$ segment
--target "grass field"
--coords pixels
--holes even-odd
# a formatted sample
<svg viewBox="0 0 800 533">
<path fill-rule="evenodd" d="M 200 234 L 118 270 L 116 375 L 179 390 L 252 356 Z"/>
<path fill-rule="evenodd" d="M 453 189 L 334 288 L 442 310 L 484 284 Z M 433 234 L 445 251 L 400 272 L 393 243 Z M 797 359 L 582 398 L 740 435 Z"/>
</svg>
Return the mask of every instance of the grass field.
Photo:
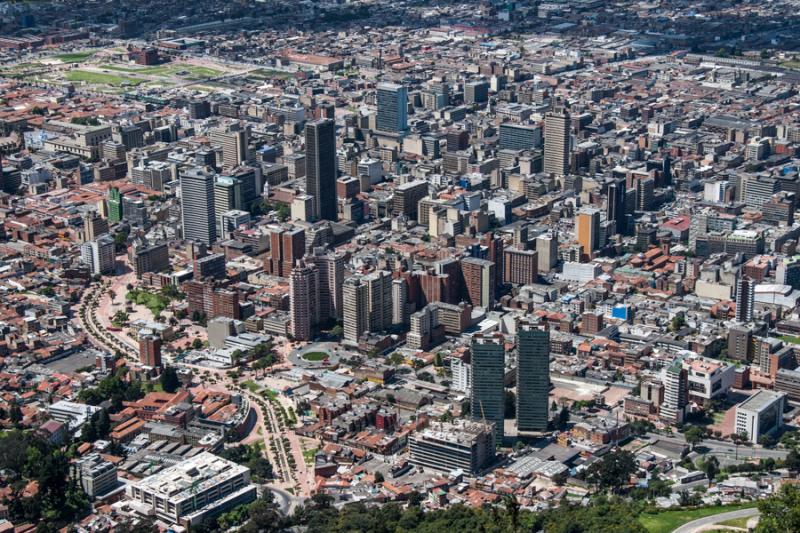
<svg viewBox="0 0 800 533">
<path fill-rule="evenodd" d="M 154 316 L 158 316 L 163 310 L 167 308 L 170 302 L 170 298 L 164 294 L 156 293 L 152 293 L 147 291 L 134 289 L 126 294 L 126 299 L 131 301 L 139 305 L 142 305 L 148 308 Z"/>
<path fill-rule="evenodd" d="M 191 80 L 215 77 L 223 74 L 223 71 L 211 68 L 185 64 L 169 64 L 145 67 L 125 66 L 113 64 L 103 64 L 100 68 L 108 70 L 133 74 L 139 74 L 147 76 L 164 77 L 176 76 Z"/>
<path fill-rule="evenodd" d="M 755 507 L 755 503 L 708 507 L 688 510 L 668 510 L 653 514 L 643 513 L 639 515 L 638 520 L 650 533 L 670 533 L 682 525 L 694 520 L 726 512 Z"/>
<path fill-rule="evenodd" d="M 315 455 L 318 450 L 318 448 L 313 448 L 309 449 L 304 449 L 302 453 L 305 461 L 308 465 L 312 464 L 314 460 Z"/>
<path fill-rule="evenodd" d="M 294 76 L 290 73 L 276 70 L 261 68 L 263 69 L 258 69 L 248 72 L 246 76 L 261 79 L 288 79 Z"/>
<path fill-rule="evenodd" d="M 66 81 L 83 82 L 94 84 L 108 85 L 116 87 L 127 85 L 137 85 L 143 82 L 144 80 L 110 74 L 92 72 L 80 70 L 72 70 L 65 75 Z"/>
<path fill-rule="evenodd" d="M 302 355 L 302 358 L 308 361 L 315 362 L 323 361 L 329 357 L 327 353 L 323 352 L 316 351 L 312 352 L 309 352 Z"/>
<path fill-rule="evenodd" d="M 59 60 L 64 63 L 76 63 L 85 61 L 94 55 L 97 52 L 93 50 L 91 51 L 79 52 L 56 55 L 55 58 Z"/>
<path fill-rule="evenodd" d="M 243 382 L 242 381 L 242 385 L 249 389 L 252 393 L 256 393 L 260 388 L 258 384 L 251 380 L 247 380 Z"/>
<path fill-rule="evenodd" d="M 724 526 L 736 527 L 745 529 L 747 528 L 747 524 L 751 518 L 749 517 L 745 517 L 741 518 L 737 518 L 724 521 L 717 524 L 717 525 Z"/>
<path fill-rule="evenodd" d="M 778 338 L 785 342 L 793 344 L 800 344 L 800 337 L 796 336 L 788 335 L 783 335 Z"/>
</svg>

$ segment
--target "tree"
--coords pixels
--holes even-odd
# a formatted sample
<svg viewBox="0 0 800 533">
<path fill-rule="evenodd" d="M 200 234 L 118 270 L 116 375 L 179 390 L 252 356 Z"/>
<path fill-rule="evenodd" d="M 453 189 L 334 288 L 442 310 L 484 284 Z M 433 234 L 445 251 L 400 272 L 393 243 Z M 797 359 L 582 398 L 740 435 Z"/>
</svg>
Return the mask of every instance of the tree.
<svg viewBox="0 0 800 533">
<path fill-rule="evenodd" d="M 621 488 L 628 485 L 631 475 L 637 471 L 637 465 L 634 457 L 631 452 L 624 450 L 617 450 L 606 453 L 601 460 L 588 467 L 586 476 L 589 481 L 598 485 L 600 489 L 612 488 L 613 493 L 617 491 Z"/>
<path fill-rule="evenodd" d="M 385 479 L 383 474 L 380 472 L 376 472 L 374 475 L 374 479 L 375 483 L 383 483 Z"/>
<path fill-rule="evenodd" d="M 784 462 L 785 466 L 789 471 L 794 472 L 800 471 L 800 453 L 796 450 L 791 450 L 788 454 Z"/>
<path fill-rule="evenodd" d="M 701 427 L 697 426 L 690 426 L 684 433 L 684 437 L 693 450 L 696 444 L 702 442 L 704 435 L 704 431 Z"/>
<path fill-rule="evenodd" d="M 719 462 L 717 457 L 711 455 L 704 458 L 701 468 L 706 475 L 709 480 L 713 480 L 720 471 Z"/>
<path fill-rule="evenodd" d="M 12 404 L 9 410 L 9 419 L 13 425 L 18 425 L 23 419 L 23 414 L 20 407 L 16 404 Z"/>
<path fill-rule="evenodd" d="M 755 533 L 786 533 L 792 531 L 800 531 L 800 487 L 793 484 L 784 484 L 781 489 L 780 493 L 768 499 L 759 501 L 758 508 L 761 514 Z"/>
<path fill-rule="evenodd" d="M 435 367 L 442 367 L 443 365 L 443 358 L 441 354 L 440 353 L 436 353 L 434 357 L 434 363 L 433 363 Z"/>
<path fill-rule="evenodd" d="M 196 350 L 198 350 L 202 349 L 203 345 L 203 343 L 201 339 L 197 338 L 195 338 L 192 343 L 192 348 Z"/>
<path fill-rule="evenodd" d="M 330 335 L 336 338 L 341 338 L 343 335 L 344 331 L 342 325 L 338 324 L 336 324 L 330 331 Z"/>
<path fill-rule="evenodd" d="M 168 366 L 163 371 L 159 379 L 163 390 L 169 393 L 174 393 L 180 386 L 180 381 L 177 375 L 175 368 Z"/>
<path fill-rule="evenodd" d="M 570 418 L 570 414 L 569 409 L 564 405 L 558 415 L 558 429 L 562 430 L 566 429 Z"/>
</svg>

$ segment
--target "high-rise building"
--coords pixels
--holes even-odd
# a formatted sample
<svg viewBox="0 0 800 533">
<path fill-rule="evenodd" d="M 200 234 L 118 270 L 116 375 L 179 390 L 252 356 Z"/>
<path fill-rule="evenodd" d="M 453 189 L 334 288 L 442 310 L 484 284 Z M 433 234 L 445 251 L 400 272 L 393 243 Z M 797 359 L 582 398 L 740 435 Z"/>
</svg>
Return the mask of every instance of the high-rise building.
<svg viewBox="0 0 800 533">
<path fill-rule="evenodd" d="M 735 319 L 739 322 L 749 322 L 753 320 L 753 313 L 755 293 L 755 281 L 746 276 L 742 276 L 737 280 L 736 287 L 736 308 Z"/>
<path fill-rule="evenodd" d="M 110 462 L 102 458 L 99 453 L 92 453 L 76 460 L 72 465 L 73 469 L 72 475 L 74 479 L 78 481 L 86 494 L 93 499 L 108 494 L 119 486 L 116 466 Z"/>
<path fill-rule="evenodd" d="M 548 399 L 550 383 L 549 372 L 550 342 L 549 332 L 541 324 L 530 321 L 525 321 L 518 324 L 517 343 L 517 426 L 519 431 L 533 431 L 542 432 L 547 430 L 548 420 Z"/>
<path fill-rule="evenodd" d="M 375 271 L 363 277 L 364 281 L 368 287 L 369 327 L 370 332 L 378 332 L 389 328 L 392 322 L 392 305 L 391 294 L 392 280 L 390 272 L 386 271 Z"/>
<path fill-rule="evenodd" d="M 548 174 L 552 174 L 558 176 L 562 176 L 566 174 L 569 167 L 570 145 L 570 129 L 569 131 L 570 117 L 566 112 L 558 113 L 554 112 L 546 114 L 545 121 L 544 158 L 543 167 L 543 171 Z"/>
<path fill-rule="evenodd" d="M 370 315 L 368 303 L 368 290 L 367 286 L 360 277 L 355 276 L 345 280 L 343 286 L 343 318 L 344 340 L 351 344 L 357 344 L 360 336 L 365 332 L 369 330 Z"/>
<path fill-rule="evenodd" d="M 600 230 L 600 215 L 599 210 L 591 208 L 587 208 L 578 213 L 575 220 L 576 235 L 576 239 L 583 248 L 583 252 L 587 257 L 591 258 L 593 252 L 599 248 Z"/>
<path fill-rule="evenodd" d="M 533 150 L 541 145 L 541 129 L 537 126 L 521 124 L 507 123 L 499 125 L 499 140 L 498 145 L 500 149 L 516 150 Z"/>
<path fill-rule="evenodd" d="M 741 361 L 749 361 L 753 359 L 753 331 L 747 327 L 735 326 L 728 329 L 728 357 Z"/>
<path fill-rule="evenodd" d="M 461 260 L 461 267 L 467 296 L 471 305 L 478 307 L 490 308 L 494 305 L 496 284 L 495 273 L 495 264 L 487 260 L 471 257 L 467 257 Z"/>
<path fill-rule="evenodd" d="M 558 262 L 558 240 L 554 234 L 546 233 L 536 237 L 536 249 L 538 256 L 538 272 L 548 272 L 554 268 Z"/>
<path fill-rule="evenodd" d="M 411 434 L 409 438 L 410 462 L 415 465 L 447 473 L 459 470 L 476 477 L 485 468 L 493 463 L 495 455 L 495 440 L 491 425 L 461 419 L 451 423 L 439 424 Z"/>
<path fill-rule="evenodd" d="M 85 214 L 83 220 L 83 233 L 84 241 L 89 241 L 94 240 L 103 235 L 108 234 L 109 230 L 109 226 L 107 220 L 103 218 L 95 211 L 92 211 Z"/>
<path fill-rule="evenodd" d="M 115 242 L 110 236 L 106 234 L 95 240 L 89 241 L 85 243 L 81 246 L 81 259 L 83 263 L 88 265 L 92 273 L 96 275 L 111 274 L 115 273 Z"/>
<path fill-rule="evenodd" d="M 129 248 L 129 261 L 137 278 L 141 279 L 143 274 L 149 272 L 160 272 L 169 268 L 169 249 L 166 243 L 159 243 L 148 246 L 142 245 L 134 245 Z"/>
<path fill-rule="evenodd" d="M 123 216 L 122 198 L 120 191 L 116 186 L 109 189 L 108 196 L 108 201 L 109 213 L 108 218 L 109 222 L 114 223 L 120 222 Z"/>
<path fill-rule="evenodd" d="M 301 258 L 305 255 L 306 247 L 306 234 L 304 228 L 294 227 L 287 228 L 279 226 L 272 226 L 268 228 L 270 240 L 270 255 L 267 261 L 267 269 L 270 274 L 282 277 L 288 277 L 297 260 Z"/>
<path fill-rule="evenodd" d="M 523 285 L 536 283 L 538 276 L 538 252 L 531 250 L 522 250 L 515 248 L 506 248 L 503 254 L 504 282 L 516 285 Z"/>
<path fill-rule="evenodd" d="M 341 320 L 343 315 L 344 255 L 333 251 L 327 251 L 321 247 L 316 247 L 310 255 L 306 256 L 305 263 L 315 265 L 318 270 L 319 300 L 319 313 L 320 321 L 331 319 Z"/>
<path fill-rule="evenodd" d="M 160 367 L 162 363 L 161 354 L 161 338 L 157 335 L 147 334 L 139 335 L 139 361 L 143 366 L 152 367 Z"/>
<path fill-rule="evenodd" d="M 423 180 L 404 183 L 395 188 L 392 204 L 392 211 L 394 216 L 402 215 L 406 215 L 411 219 L 417 220 L 419 201 L 426 197 L 428 193 L 428 182 Z"/>
<path fill-rule="evenodd" d="M 663 380 L 664 386 L 664 399 L 659 412 L 659 416 L 664 420 L 672 424 L 682 424 L 688 402 L 688 372 L 683 368 L 682 359 L 677 359 L 666 369 Z"/>
<path fill-rule="evenodd" d="M 180 175 L 182 226 L 183 224 L 183 236 L 185 240 L 196 240 L 207 245 L 213 244 L 217 238 L 217 224 L 215 215 L 214 194 L 214 174 L 207 169 L 194 167 L 189 169 Z"/>
<path fill-rule="evenodd" d="M 595 335 L 604 328 L 604 315 L 600 312 L 594 311 L 583 313 L 582 318 L 581 335 Z"/>
<path fill-rule="evenodd" d="M 776 283 L 790 286 L 795 289 L 800 288 L 800 261 L 796 258 L 786 258 L 777 266 L 776 273 Z"/>
<path fill-rule="evenodd" d="M 242 200 L 241 182 L 237 179 L 229 176 L 217 176 L 214 185 L 214 212 L 217 229 L 216 231 L 218 236 L 223 235 L 223 223 L 222 216 L 227 212 L 233 210 L 241 210 L 243 205 Z"/>
<path fill-rule="evenodd" d="M 337 220 L 336 183 L 336 175 L 337 171 L 336 160 L 335 124 L 333 120 L 326 119 L 306 124 L 305 131 L 306 155 L 306 192 L 313 197 L 313 212 L 315 220 Z"/>
<path fill-rule="evenodd" d="M 378 131 L 393 133 L 401 133 L 407 130 L 408 93 L 407 88 L 401 85 L 389 83 L 380 83 L 377 87 L 377 108 L 376 127 Z"/>
<path fill-rule="evenodd" d="M 223 168 L 232 169 L 238 166 L 248 159 L 248 147 L 250 136 L 250 127 L 235 122 L 226 126 L 211 130 L 208 135 L 212 145 L 220 146 L 222 150 L 222 160 Z"/>
<path fill-rule="evenodd" d="M 627 234 L 627 224 L 625 206 L 625 197 L 626 187 L 624 179 L 615 179 L 608 185 L 607 194 L 607 203 L 606 216 L 607 220 L 615 222 L 615 228 L 618 233 L 623 235 Z"/>
<path fill-rule="evenodd" d="M 488 101 L 490 85 L 487 81 L 472 81 L 474 82 L 469 82 L 464 85 L 464 104 L 483 103 Z"/>
<path fill-rule="evenodd" d="M 408 283 L 403 279 L 394 279 L 392 282 L 392 325 L 403 325 L 408 323 L 408 312 L 407 308 L 408 302 Z"/>
<path fill-rule="evenodd" d="M 504 343 L 501 335 L 489 336 L 478 334 L 472 337 L 471 350 L 472 378 L 471 403 L 471 416 L 473 420 L 482 420 L 494 424 L 495 442 L 502 442 L 504 431 L 504 406 L 505 392 L 504 388 L 505 360 Z"/>
<path fill-rule="evenodd" d="M 298 340 L 308 341 L 312 339 L 312 329 L 318 322 L 320 314 L 319 303 L 319 272 L 315 264 L 308 265 L 301 258 L 291 272 L 290 279 L 290 315 L 291 321 L 290 330 L 293 337 Z"/>
</svg>

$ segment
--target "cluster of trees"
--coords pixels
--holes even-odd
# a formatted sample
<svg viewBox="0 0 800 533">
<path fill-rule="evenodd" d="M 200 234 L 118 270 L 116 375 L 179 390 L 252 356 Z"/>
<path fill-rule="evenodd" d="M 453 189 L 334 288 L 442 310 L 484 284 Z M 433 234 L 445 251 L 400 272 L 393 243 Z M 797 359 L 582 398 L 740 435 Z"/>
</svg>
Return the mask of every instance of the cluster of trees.
<svg viewBox="0 0 800 533">
<path fill-rule="evenodd" d="M 78 396 L 79 400 L 90 405 L 99 405 L 108 399 L 111 403 L 112 412 L 122 409 L 122 401 L 134 401 L 143 397 L 144 393 L 142 389 L 141 382 L 137 380 L 125 380 L 128 371 L 127 367 L 122 367 L 112 375 L 101 380 L 97 387 L 81 390 Z"/>
<path fill-rule="evenodd" d="M 251 446 L 243 444 L 227 448 L 221 451 L 219 455 L 226 459 L 245 466 L 249 468 L 254 479 L 264 481 L 274 478 L 272 464 L 264 457 L 261 445 L 257 443 Z"/>
<path fill-rule="evenodd" d="M 160 376 L 159 380 L 162 390 L 169 393 L 173 393 L 178 390 L 181 384 L 175 368 L 170 366 L 166 366 Z"/>
<path fill-rule="evenodd" d="M 612 492 L 618 492 L 629 485 L 631 476 L 639 469 L 634 456 L 631 452 L 624 450 L 617 450 L 606 453 L 599 461 L 592 464 L 583 474 L 587 481 L 596 485 L 599 489 L 604 490 L 608 489 Z"/>
<path fill-rule="evenodd" d="M 3 503 L 8 507 L 9 519 L 15 523 L 37 523 L 37 531 L 54 531 L 85 516 L 90 509 L 88 497 L 77 483 L 69 478 L 69 459 L 65 453 L 37 437 L 33 433 L 14 430 L 0 434 L 0 467 L 11 489 L 11 493 Z M 39 490 L 33 496 L 23 497 L 23 491 L 30 481 L 36 481 Z"/>
</svg>

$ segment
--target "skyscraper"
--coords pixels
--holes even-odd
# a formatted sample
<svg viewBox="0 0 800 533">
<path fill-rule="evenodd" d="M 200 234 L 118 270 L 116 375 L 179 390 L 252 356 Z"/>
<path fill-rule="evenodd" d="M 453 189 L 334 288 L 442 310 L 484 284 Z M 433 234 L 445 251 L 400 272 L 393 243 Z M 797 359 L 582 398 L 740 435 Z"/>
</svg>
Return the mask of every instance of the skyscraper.
<svg viewBox="0 0 800 533">
<path fill-rule="evenodd" d="M 301 258 L 291 272 L 290 279 L 290 304 L 291 332 L 293 337 L 298 340 L 311 340 L 313 326 L 317 324 L 319 319 L 319 288 L 318 269 L 314 264 L 308 265 Z"/>
<path fill-rule="evenodd" d="M 114 223 L 120 222 L 123 216 L 122 197 L 119 189 L 115 187 L 109 188 L 108 197 L 109 212 L 108 217 L 109 222 Z"/>
<path fill-rule="evenodd" d="M 735 319 L 739 322 L 750 322 L 753 318 L 754 297 L 755 281 L 746 276 L 741 276 L 736 283 L 736 308 Z"/>
<path fill-rule="evenodd" d="M 316 247 L 310 255 L 306 256 L 306 264 L 315 264 L 318 270 L 320 321 L 331 319 L 342 320 L 343 310 L 344 255 L 333 251 L 327 251 L 321 247 Z"/>
<path fill-rule="evenodd" d="M 388 271 L 377 271 L 364 276 L 364 280 L 368 287 L 369 327 L 370 332 L 375 332 L 382 331 L 388 328 L 392 324 L 391 275 Z"/>
<path fill-rule="evenodd" d="M 407 300 L 408 302 L 408 283 L 403 279 L 394 279 L 392 282 L 392 325 L 402 325 L 408 323 Z"/>
<path fill-rule="evenodd" d="M 546 431 L 548 423 L 548 398 L 550 382 L 549 371 L 550 338 L 549 333 L 542 325 L 531 321 L 525 321 L 518 324 L 517 343 L 518 354 L 517 367 L 517 425 L 519 431 Z"/>
<path fill-rule="evenodd" d="M 184 240 L 196 240 L 210 246 L 217 239 L 217 223 L 215 219 L 214 192 L 214 174 L 205 168 L 193 167 L 180 175 L 181 197 L 181 208 Z"/>
<path fill-rule="evenodd" d="M 90 267 L 92 274 L 113 274 L 115 270 L 115 244 L 113 239 L 107 233 L 94 240 L 86 242 L 81 246 L 81 260 Z"/>
<path fill-rule="evenodd" d="M 147 334 L 139 336 L 139 361 L 143 366 L 152 367 L 160 367 L 162 363 L 161 352 L 161 338 L 157 335 Z"/>
<path fill-rule="evenodd" d="M 209 131 L 209 137 L 212 144 L 221 147 L 222 151 L 222 167 L 228 169 L 233 169 L 248 159 L 248 146 L 250 134 L 250 127 L 235 122 L 223 127 Z"/>
<path fill-rule="evenodd" d="M 377 108 L 376 127 L 378 131 L 393 133 L 399 133 L 404 132 L 407 128 L 407 119 L 408 95 L 407 88 L 401 85 L 389 83 L 380 83 L 377 87 Z"/>
<path fill-rule="evenodd" d="M 688 404 L 688 377 L 687 372 L 682 365 L 682 359 L 676 359 L 666 370 L 664 374 L 664 401 L 660 407 L 659 416 L 664 420 L 674 424 L 679 424 L 683 422 L 687 404 Z"/>
<path fill-rule="evenodd" d="M 238 179 L 227 176 L 217 176 L 214 186 L 214 210 L 218 237 L 223 234 L 223 226 L 222 215 L 231 210 L 241 210 L 243 205 L 242 200 L 241 182 Z"/>
<path fill-rule="evenodd" d="M 358 344 L 358 338 L 366 331 L 369 330 L 369 320 L 370 316 L 368 304 L 368 290 L 367 286 L 360 277 L 352 277 L 345 280 L 343 286 L 343 318 L 344 340 L 351 344 Z"/>
<path fill-rule="evenodd" d="M 607 203 L 606 216 L 607 220 L 616 222 L 616 232 L 623 235 L 627 234 L 627 227 L 625 205 L 625 197 L 626 187 L 624 179 L 615 179 L 608 185 L 607 194 Z"/>
<path fill-rule="evenodd" d="M 474 306 L 488 308 L 493 306 L 495 299 L 496 279 L 495 264 L 487 260 L 472 257 L 468 257 L 461 260 L 462 273 L 467 296 L 470 304 Z"/>
<path fill-rule="evenodd" d="M 333 120 L 326 119 L 308 123 L 305 128 L 306 156 L 306 192 L 313 197 L 313 205 L 314 219 L 337 221 L 336 183 L 336 174 L 337 170 L 336 157 L 335 124 Z"/>
<path fill-rule="evenodd" d="M 586 256 L 591 257 L 593 252 L 599 247 L 600 233 L 600 215 L 599 210 L 591 208 L 580 211 L 576 217 L 575 225 L 576 229 L 576 239 L 583 247 L 583 251 Z"/>
<path fill-rule="evenodd" d="M 484 420 L 494 424 L 495 439 L 497 443 L 501 443 L 504 435 L 504 405 L 505 393 L 504 386 L 505 358 L 504 345 L 502 335 L 488 336 L 478 334 L 473 337 L 471 345 L 472 377 L 471 404 L 471 416 L 473 420 Z"/>
<path fill-rule="evenodd" d="M 552 174 L 558 176 L 562 176 L 566 174 L 569 167 L 570 145 L 569 115 L 565 112 L 554 112 L 546 114 L 545 123 L 545 131 L 543 171 L 548 174 Z"/>
</svg>

